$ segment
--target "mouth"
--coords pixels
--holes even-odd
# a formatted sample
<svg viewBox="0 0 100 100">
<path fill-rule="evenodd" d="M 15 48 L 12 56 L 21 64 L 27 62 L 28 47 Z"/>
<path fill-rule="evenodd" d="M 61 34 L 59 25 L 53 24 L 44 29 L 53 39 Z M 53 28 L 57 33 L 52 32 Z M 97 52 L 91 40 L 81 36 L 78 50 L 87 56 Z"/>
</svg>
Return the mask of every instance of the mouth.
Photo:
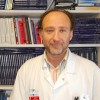
<svg viewBox="0 0 100 100">
<path fill-rule="evenodd" d="M 59 44 L 52 44 L 51 47 L 55 49 L 58 49 L 62 46 Z"/>
</svg>

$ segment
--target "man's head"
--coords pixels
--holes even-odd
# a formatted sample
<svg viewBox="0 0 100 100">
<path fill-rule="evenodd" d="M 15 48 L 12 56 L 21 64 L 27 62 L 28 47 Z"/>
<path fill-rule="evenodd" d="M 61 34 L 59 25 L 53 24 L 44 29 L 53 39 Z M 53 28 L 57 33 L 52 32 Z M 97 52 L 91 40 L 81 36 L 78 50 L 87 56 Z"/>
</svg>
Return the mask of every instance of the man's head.
<svg viewBox="0 0 100 100">
<path fill-rule="evenodd" d="M 67 11 L 55 9 L 48 11 L 44 13 L 40 19 L 39 24 L 39 28 L 41 36 L 42 39 L 47 52 L 52 55 L 59 55 L 65 52 L 66 52 L 66 50 L 69 44 L 69 41 L 72 39 L 73 35 L 73 29 L 74 23 L 72 15 Z"/>
<path fill-rule="evenodd" d="M 43 28 L 42 24 L 43 20 L 47 14 L 51 13 L 52 12 L 57 12 L 55 11 L 64 13 L 69 17 L 71 24 L 71 30 L 73 30 L 74 26 L 74 19 L 72 15 L 72 14 L 65 10 L 54 9 L 50 9 L 52 10 L 49 10 L 42 14 L 42 15 L 39 21 L 39 29 L 42 29 Z M 56 17 L 57 17 L 57 16 L 56 15 Z"/>
</svg>

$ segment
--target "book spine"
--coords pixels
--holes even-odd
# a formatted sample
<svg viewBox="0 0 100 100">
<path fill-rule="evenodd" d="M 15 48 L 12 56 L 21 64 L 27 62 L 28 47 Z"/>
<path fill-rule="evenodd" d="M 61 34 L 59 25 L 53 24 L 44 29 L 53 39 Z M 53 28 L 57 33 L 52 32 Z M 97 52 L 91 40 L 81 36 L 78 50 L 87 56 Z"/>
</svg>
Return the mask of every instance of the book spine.
<svg viewBox="0 0 100 100">
<path fill-rule="evenodd" d="M 15 36 L 16 44 L 18 44 L 18 37 L 16 24 L 16 18 L 15 17 L 13 18 L 14 28 Z"/>
<path fill-rule="evenodd" d="M 26 21 L 25 17 L 22 17 L 23 26 L 25 34 L 26 45 L 27 44 L 29 44 L 29 40 L 28 33 L 26 25 Z"/>
<path fill-rule="evenodd" d="M 18 44 L 22 43 L 20 41 L 20 36 L 18 23 L 18 18 L 15 18 L 16 26 L 16 35 L 17 37 L 15 38 L 18 38 Z"/>
<path fill-rule="evenodd" d="M 2 22 L 1 26 L 2 24 L 2 29 L 1 27 L 2 31 L 1 31 L 2 43 L 5 44 L 6 42 L 6 30 L 5 25 L 6 27 L 6 22 L 5 18 L 1 18 Z"/>
<path fill-rule="evenodd" d="M 28 17 L 28 21 L 30 33 L 30 37 L 31 37 L 32 44 L 34 44 L 33 36 L 32 31 L 31 22 L 30 21 L 30 17 Z"/>
<path fill-rule="evenodd" d="M 38 25 L 36 23 L 36 33 L 37 43 L 39 44 L 43 43 L 42 42 L 41 38 L 39 34 Z"/>
<path fill-rule="evenodd" d="M 6 0 L 5 5 L 5 10 L 11 10 L 12 8 L 13 0 Z"/>
<path fill-rule="evenodd" d="M 7 44 L 11 44 L 11 35 L 10 37 L 11 34 L 11 30 L 10 32 L 11 26 L 11 22 L 8 20 L 11 18 L 5 18 L 6 29 L 6 33 L 5 37 L 6 41 Z"/>
<path fill-rule="evenodd" d="M 0 31 L 0 45 L 2 42 L 2 36 L 1 33 L 2 35 L 2 31 L 1 29 Z M 0 17 L 0 25 L 2 25 L 2 19 Z M 2 30 L 2 26 L 0 26 L 0 27 Z"/>
<path fill-rule="evenodd" d="M 11 22 L 11 44 L 16 44 L 15 32 L 14 27 L 14 23 L 13 19 L 14 21 L 13 16 L 12 19 L 11 17 L 9 21 Z"/>
<path fill-rule="evenodd" d="M 19 34 L 20 40 L 20 44 L 26 44 L 25 34 L 24 31 L 22 18 L 18 18 L 18 22 Z"/>
<path fill-rule="evenodd" d="M 38 43 L 36 41 L 35 28 L 34 21 L 31 17 L 30 21 L 31 25 L 32 33 L 34 44 Z"/>
<path fill-rule="evenodd" d="M 0 100 L 7 100 L 7 97 L 4 90 L 0 90 Z"/>
<path fill-rule="evenodd" d="M 32 44 L 32 42 L 30 32 L 29 26 L 28 17 L 25 17 L 26 25 L 28 36 L 29 39 L 29 43 Z"/>
</svg>

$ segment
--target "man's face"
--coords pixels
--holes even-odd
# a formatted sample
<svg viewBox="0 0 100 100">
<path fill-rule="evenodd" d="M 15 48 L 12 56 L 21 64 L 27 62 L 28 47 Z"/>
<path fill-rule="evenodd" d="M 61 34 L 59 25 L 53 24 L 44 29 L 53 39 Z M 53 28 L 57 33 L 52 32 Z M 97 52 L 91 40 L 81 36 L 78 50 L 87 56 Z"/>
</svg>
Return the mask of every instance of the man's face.
<svg viewBox="0 0 100 100">
<path fill-rule="evenodd" d="M 69 19 L 67 15 L 61 12 L 52 12 L 47 15 L 45 17 L 42 24 L 43 28 L 42 33 L 41 31 L 41 36 L 45 47 L 47 52 L 50 54 L 55 55 L 59 55 L 66 51 L 67 48 L 70 40 L 72 39 L 73 33 L 71 29 L 69 28 L 71 28 L 71 24 Z"/>
</svg>

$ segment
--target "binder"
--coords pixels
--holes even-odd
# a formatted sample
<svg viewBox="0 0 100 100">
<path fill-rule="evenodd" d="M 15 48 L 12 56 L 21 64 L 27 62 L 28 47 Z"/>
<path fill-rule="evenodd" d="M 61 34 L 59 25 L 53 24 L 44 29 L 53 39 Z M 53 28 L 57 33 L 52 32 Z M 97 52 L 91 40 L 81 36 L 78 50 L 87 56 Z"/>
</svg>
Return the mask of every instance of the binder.
<svg viewBox="0 0 100 100">
<path fill-rule="evenodd" d="M 74 34 L 72 35 L 74 35 L 72 40 L 71 41 L 72 44 L 76 43 L 81 44 L 86 44 L 84 43 L 89 44 L 93 44 L 100 43 L 100 18 L 76 18 L 75 21 L 76 24 L 74 28 L 74 32 L 73 30 Z"/>
<path fill-rule="evenodd" d="M 13 9 L 20 10 L 45 10 L 47 7 L 47 0 L 19 0 L 21 1 L 17 0 L 13 0 Z"/>
<path fill-rule="evenodd" d="M 41 47 L 42 48 L 38 47 L 28 48 L 27 47 L 23 48 L 8 48 L 4 47 L 6 48 L 0 48 L 0 85 L 13 85 L 15 80 L 16 76 L 18 70 L 25 61 L 32 58 L 42 54 L 44 51 L 44 46 L 43 48 Z"/>
<path fill-rule="evenodd" d="M 94 47 L 78 47 L 76 48 L 72 47 L 70 48 L 72 52 L 78 55 L 88 59 L 96 63 L 97 64 L 98 64 L 98 60 L 97 56 L 98 58 L 97 53 L 97 49 Z"/>
</svg>

